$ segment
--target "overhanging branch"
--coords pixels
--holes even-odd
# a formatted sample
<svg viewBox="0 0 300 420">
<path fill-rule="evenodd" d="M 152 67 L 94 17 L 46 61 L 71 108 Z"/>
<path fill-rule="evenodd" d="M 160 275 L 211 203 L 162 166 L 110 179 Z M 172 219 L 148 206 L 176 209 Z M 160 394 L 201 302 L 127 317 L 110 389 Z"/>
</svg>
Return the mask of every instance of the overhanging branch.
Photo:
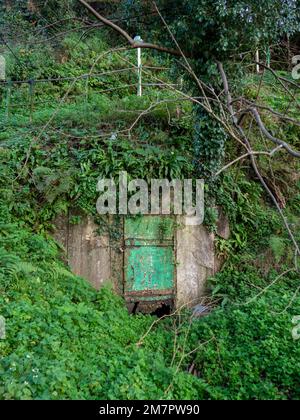
<svg viewBox="0 0 300 420">
<path fill-rule="evenodd" d="M 222 63 L 218 62 L 217 64 L 223 83 L 227 104 L 228 110 L 234 125 L 239 132 L 244 143 L 246 147 L 251 160 L 252 166 L 256 174 L 262 185 L 272 200 L 276 207 L 281 217 L 286 228 L 290 238 L 295 248 L 295 265 L 298 272 L 297 261 L 297 256 L 300 256 L 300 248 L 298 243 L 292 231 L 287 219 L 284 214 L 276 198 L 268 186 L 257 165 L 256 158 L 254 154 L 249 140 L 243 128 L 239 125 L 235 114 L 233 109 L 232 102 L 232 98 L 229 87 L 227 76 Z M 289 146 L 284 142 L 278 145 L 284 147 L 290 153 L 292 152 L 284 146 Z M 278 140 L 273 138 L 269 140 L 271 140 L 278 144 Z M 257 122 L 261 122 L 260 117 Z M 254 112 L 254 117 L 256 114 Z M 259 116 L 258 112 L 256 111 L 258 115 Z M 262 132 L 266 135 L 266 133 Z"/>
<path fill-rule="evenodd" d="M 100 14 L 89 4 L 84 0 L 78 0 L 81 4 L 87 8 L 92 14 L 106 26 L 109 27 L 119 34 L 128 42 L 132 49 L 142 48 L 145 49 L 151 49 L 170 54 L 176 56 L 182 56 L 182 52 L 162 46 L 156 44 L 148 43 L 141 43 L 137 42 L 122 28 L 110 20 L 106 18 Z"/>
</svg>

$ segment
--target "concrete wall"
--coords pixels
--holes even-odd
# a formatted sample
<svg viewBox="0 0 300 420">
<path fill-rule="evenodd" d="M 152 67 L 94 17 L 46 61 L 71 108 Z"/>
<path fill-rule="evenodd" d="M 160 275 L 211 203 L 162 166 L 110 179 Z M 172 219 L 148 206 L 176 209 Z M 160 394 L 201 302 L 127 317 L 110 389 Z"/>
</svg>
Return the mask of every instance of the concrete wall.
<svg viewBox="0 0 300 420">
<path fill-rule="evenodd" d="M 70 218 L 66 216 L 61 216 L 55 223 L 56 226 L 55 239 L 64 246 L 66 253 L 67 261 L 73 272 L 77 275 L 86 278 L 96 289 L 100 289 L 107 282 L 112 282 L 117 290 L 120 279 L 120 275 L 122 272 L 123 262 L 122 249 L 115 243 L 113 247 L 110 243 L 109 234 L 97 234 L 98 226 L 94 223 L 93 218 L 87 217 L 79 224 L 74 225 L 69 223 Z"/>
<path fill-rule="evenodd" d="M 180 218 L 176 235 L 177 271 L 177 299 L 176 306 L 180 307 L 184 305 L 193 306 L 197 304 L 206 293 L 206 289 L 207 279 L 212 276 L 215 270 L 214 235 L 209 233 L 205 227 L 201 226 L 186 226 L 184 223 L 184 218 Z"/>
</svg>

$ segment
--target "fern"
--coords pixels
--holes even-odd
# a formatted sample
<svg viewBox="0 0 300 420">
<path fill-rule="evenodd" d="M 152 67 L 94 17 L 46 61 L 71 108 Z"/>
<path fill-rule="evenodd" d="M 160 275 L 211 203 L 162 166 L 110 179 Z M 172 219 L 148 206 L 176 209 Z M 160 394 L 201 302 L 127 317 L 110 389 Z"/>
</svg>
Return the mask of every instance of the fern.
<svg viewBox="0 0 300 420">
<path fill-rule="evenodd" d="M 284 239 L 276 236 L 272 236 L 270 239 L 270 248 L 271 248 L 275 258 L 276 262 L 279 263 L 286 251 L 286 247 L 287 247 L 286 243 Z"/>
<path fill-rule="evenodd" d="M 69 192 L 72 187 L 74 182 L 72 176 L 73 178 L 73 170 L 61 171 L 56 171 L 52 169 L 45 167 L 37 167 L 33 172 L 33 177 L 34 183 L 38 191 L 44 195 L 47 201 L 51 204 L 61 195 Z"/>
</svg>

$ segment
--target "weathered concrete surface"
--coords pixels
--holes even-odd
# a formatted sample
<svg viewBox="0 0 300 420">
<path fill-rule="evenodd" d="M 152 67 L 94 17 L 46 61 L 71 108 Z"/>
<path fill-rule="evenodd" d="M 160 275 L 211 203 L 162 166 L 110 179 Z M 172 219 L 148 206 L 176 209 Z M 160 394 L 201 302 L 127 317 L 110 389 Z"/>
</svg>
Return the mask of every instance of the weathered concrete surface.
<svg viewBox="0 0 300 420">
<path fill-rule="evenodd" d="M 66 251 L 67 260 L 70 267 L 76 275 L 86 278 L 96 289 L 100 289 L 106 282 L 111 282 L 116 274 L 122 270 L 121 260 L 117 258 L 119 255 L 117 251 L 112 251 L 108 234 L 102 235 L 97 234 L 98 227 L 91 217 L 85 217 L 81 223 L 76 225 L 70 224 L 68 216 L 64 216 L 57 219 L 56 224 L 57 229 L 54 235 L 57 241 L 63 245 Z M 119 266 L 112 268 L 113 263 Z"/>
<path fill-rule="evenodd" d="M 219 214 L 217 225 L 217 235 L 221 238 L 225 240 L 229 239 L 231 234 L 230 227 L 229 219 L 228 218 L 225 214 L 221 208 L 218 208 L 218 216 Z M 225 261 L 225 257 L 215 255 L 215 262 L 214 273 L 219 272 L 223 266 Z"/>
<path fill-rule="evenodd" d="M 207 279 L 214 273 L 215 265 L 214 240 L 214 235 L 209 233 L 204 226 L 186 226 L 184 223 L 184 218 L 179 218 L 178 221 L 176 254 L 177 252 L 177 295 L 176 304 L 177 308 L 184 305 L 191 306 L 195 306 L 205 296 Z"/>
<path fill-rule="evenodd" d="M 103 284 L 111 279 L 111 263 L 110 256 L 109 237 L 106 235 L 96 235 L 97 227 L 91 218 L 87 217 L 84 222 L 78 225 L 69 225 L 68 240 L 68 257 L 69 263 L 72 268 L 74 273 L 83 277 L 87 278 L 96 289 L 99 289 Z"/>
<path fill-rule="evenodd" d="M 228 218 L 225 214 L 221 208 L 218 208 L 218 216 L 219 214 L 217 225 L 217 235 L 226 240 L 228 240 L 230 237 L 230 226 Z"/>
</svg>

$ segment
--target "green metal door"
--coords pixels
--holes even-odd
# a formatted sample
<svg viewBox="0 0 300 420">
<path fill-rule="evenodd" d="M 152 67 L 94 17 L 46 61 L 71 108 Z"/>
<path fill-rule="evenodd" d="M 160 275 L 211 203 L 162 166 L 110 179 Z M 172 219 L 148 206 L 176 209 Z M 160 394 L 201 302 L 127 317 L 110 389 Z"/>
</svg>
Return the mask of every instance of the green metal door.
<svg viewBox="0 0 300 420">
<path fill-rule="evenodd" d="M 174 244 L 174 221 L 171 217 L 157 216 L 142 216 L 144 217 L 129 218 L 125 220 L 125 244 L 126 248 L 125 253 L 125 297 L 128 302 L 147 301 L 161 301 L 173 299 L 175 294 L 175 283 Z"/>
</svg>

